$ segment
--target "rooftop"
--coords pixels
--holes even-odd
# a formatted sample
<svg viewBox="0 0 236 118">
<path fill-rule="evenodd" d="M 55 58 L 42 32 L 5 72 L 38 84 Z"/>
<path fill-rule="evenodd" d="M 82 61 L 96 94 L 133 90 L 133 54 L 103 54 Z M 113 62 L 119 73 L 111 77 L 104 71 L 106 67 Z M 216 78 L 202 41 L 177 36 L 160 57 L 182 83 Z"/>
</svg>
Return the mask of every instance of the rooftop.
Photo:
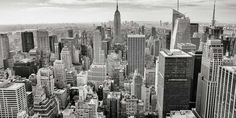
<svg viewBox="0 0 236 118">
<path fill-rule="evenodd" d="M 212 45 L 222 45 L 221 40 L 217 39 L 210 39 L 212 40 L 207 40 L 207 44 Z"/>
<path fill-rule="evenodd" d="M 18 62 L 25 63 L 32 62 L 33 60 L 29 58 L 26 58 L 21 60 Z"/>
<path fill-rule="evenodd" d="M 236 66 L 221 66 L 224 68 L 232 72 L 236 73 Z"/>
<path fill-rule="evenodd" d="M 128 38 L 145 38 L 145 35 L 133 34 L 135 35 L 128 35 Z"/>
<path fill-rule="evenodd" d="M 196 118 L 196 117 L 191 110 L 181 110 L 179 111 L 171 111 L 170 114 L 170 118 Z"/>
<path fill-rule="evenodd" d="M 14 90 L 19 88 L 25 85 L 23 84 L 25 83 L 17 83 L 5 82 L 1 82 L 0 85 L 0 89 L 9 90 Z"/>
<path fill-rule="evenodd" d="M 169 50 L 164 50 L 160 52 L 164 57 L 192 57 L 192 56 L 178 49 L 171 49 Z"/>
</svg>

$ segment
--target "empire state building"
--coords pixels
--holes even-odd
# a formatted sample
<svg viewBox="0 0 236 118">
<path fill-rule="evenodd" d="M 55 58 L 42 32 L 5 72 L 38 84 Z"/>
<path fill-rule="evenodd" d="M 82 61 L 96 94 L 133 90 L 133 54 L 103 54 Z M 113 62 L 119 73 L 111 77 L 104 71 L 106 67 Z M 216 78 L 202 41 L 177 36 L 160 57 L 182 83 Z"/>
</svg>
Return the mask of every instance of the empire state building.
<svg viewBox="0 0 236 118">
<path fill-rule="evenodd" d="M 116 10 L 114 16 L 114 31 L 113 44 L 120 43 L 124 43 L 122 42 L 121 31 L 121 20 L 120 13 L 118 7 L 118 1 L 117 4 Z"/>
</svg>

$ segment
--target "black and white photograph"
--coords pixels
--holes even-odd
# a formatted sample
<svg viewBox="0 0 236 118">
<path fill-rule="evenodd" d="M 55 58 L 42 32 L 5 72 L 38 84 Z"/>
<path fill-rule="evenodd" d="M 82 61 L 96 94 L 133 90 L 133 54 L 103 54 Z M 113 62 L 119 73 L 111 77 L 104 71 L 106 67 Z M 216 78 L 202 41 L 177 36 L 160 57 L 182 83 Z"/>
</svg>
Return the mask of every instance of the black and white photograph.
<svg viewBox="0 0 236 118">
<path fill-rule="evenodd" d="M 236 4 L 236 0 L 0 0 L 0 118 L 236 118 Z"/>
</svg>

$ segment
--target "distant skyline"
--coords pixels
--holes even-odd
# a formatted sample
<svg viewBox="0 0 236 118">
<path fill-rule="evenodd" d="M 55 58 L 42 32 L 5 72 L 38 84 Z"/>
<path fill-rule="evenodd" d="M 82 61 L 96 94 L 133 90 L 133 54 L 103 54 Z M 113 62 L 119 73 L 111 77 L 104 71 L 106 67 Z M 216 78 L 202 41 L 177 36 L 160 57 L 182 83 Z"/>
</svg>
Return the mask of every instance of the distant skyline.
<svg viewBox="0 0 236 118">
<path fill-rule="evenodd" d="M 80 23 L 101 22 L 105 22 L 113 20 L 114 13 L 116 9 L 116 0 L 0 0 L 0 15 L 1 13 L 0 25 L 13 24 L 29 24 L 52 23 Z M 177 0 L 119 0 L 119 9 L 121 13 L 121 21 L 153 21 L 158 22 L 161 20 L 170 22 L 172 17 L 172 9 L 176 9 L 177 5 L 176 6 Z M 211 22 L 212 16 L 213 4 L 213 0 L 180 0 L 180 12 L 184 13 L 189 18 L 190 16 L 191 22 Z M 216 9 L 216 23 L 236 23 L 236 17 L 234 12 L 236 11 L 236 0 L 217 0 Z"/>
</svg>

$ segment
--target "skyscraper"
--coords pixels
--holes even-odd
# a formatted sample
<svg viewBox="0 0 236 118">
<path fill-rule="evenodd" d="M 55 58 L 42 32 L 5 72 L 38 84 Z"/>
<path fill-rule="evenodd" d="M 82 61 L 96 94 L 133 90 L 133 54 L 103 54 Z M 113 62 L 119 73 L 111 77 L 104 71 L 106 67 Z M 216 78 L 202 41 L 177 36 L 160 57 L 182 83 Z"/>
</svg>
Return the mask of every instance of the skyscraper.
<svg viewBox="0 0 236 118">
<path fill-rule="evenodd" d="M 173 10 L 172 23 L 172 33 L 173 31 L 176 23 L 176 19 L 183 17 L 185 17 L 185 15 L 174 9 Z"/>
<path fill-rule="evenodd" d="M 160 52 L 159 63 L 159 67 L 157 85 L 157 92 L 158 100 L 157 105 L 158 113 L 160 118 L 165 118 L 166 113 L 168 113 L 172 110 L 177 110 L 188 109 L 189 107 L 190 97 L 190 93 L 191 83 L 193 75 L 192 60 L 192 56 L 180 50 L 176 49 L 173 49 L 169 50 L 165 50 Z"/>
<path fill-rule="evenodd" d="M 201 67 L 202 55 L 202 51 L 198 51 L 194 52 L 189 52 L 189 53 L 193 58 L 193 79 L 191 83 L 191 88 L 190 97 L 191 95 L 190 102 L 190 108 L 196 108 L 196 99 L 197 89 L 198 79 L 198 75 L 201 71 Z"/>
<path fill-rule="evenodd" d="M 139 99 L 141 99 L 142 95 L 142 87 L 144 84 L 143 80 L 143 76 L 138 73 L 137 72 L 136 70 L 133 75 L 131 89 L 131 95 L 133 95 L 137 97 Z"/>
<path fill-rule="evenodd" d="M 17 117 L 17 113 L 21 111 L 27 111 L 27 102 L 25 84 L 23 83 L 10 83 L 6 81 L 4 82 L 0 82 L 0 117 L 3 118 L 15 118 Z"/>
<path fill-rule="evenodd" d="M 128 35 L 127 43 L 128 47 L 128 57 L 127 55 L 128 61 L 128 74 L 133 73 L 137 69 L 139 74 L 140 73 L 143 77 L 144 73 L 144 63 L 145 59 L 144 61 L 145 49 L 145 35 Z"/>
<path fill-rule="evenodd" d="M 95 64 L 99 64 L 97 65 L 101 64 L 104 64 L 105 62 L 105 55 L 103 50 L 102 49 L 101 33 L 97 30 L 96 29 L 93 42 L 94 56 L 93 63 Z"/>
<path fill-rule="evenodd" d="M 214 118 L 232 118 L 236 117 L 235 110 L 236 110 L 235 106 L 236 92 L 235 94 L 236 80 L 236 66 L 220 66 L 219 69 L 217 79 L 217 83 L 218 83 L 217 87 L 216 102 L 215 107 Z"/>
<path fill-rule="evenodd" d="M 56 60 L 53 65 L 54 66 L 54 70 L 55 84 L 57 88 L 61 89 L 65 87 L 66 85 L 66 77 L 65 66 L 62 60 Z"/>
<path fill-rule="evenodd" d="M 117 4 L 116 9 L 114 16 L 114 33 L 113 44 L 118 43 L 122 43 L 123 41 L 122 42 L 121 31 L 121 16 L 119 11 L 118 0 L 117 0 Z"/>
<path fill-rule="evenodd" d="M 56 35 L 51 35 L 53 36 L 49 36 L 50 52 L 51 50 L 51 52 L 55 53 L 55 43 L 58 43 L 58 40 Z"/>
<path fill-rule="evenodd" d="M 199 24 L 197 23 L 191 23 L 190 26 L 190 35 L 192 39 L 194 33 L 199 31 Z"/>
<path fill-rule="evenodd" d="M 190 19 L 185 17 L 181 17 L 183 18 L 178 18 L 175 23 L 175 26 L 173 31 L 171 40 L 171 44 L 170 48 L 172 49 L 176 49 L 177 48 L 177 44 L 180 43 L 191 43 L 190 30 Z"/>
<path fill-rule="evenodd" d="M 29 32 L 25 31 L 27 32 L 21 32 L 21 38 L 22 42 L 21 40 L 22 44 L 22 51 L 24 52 L 28 52 L 32 49 L 34 49 L 34 39 L 33 32 Z"/>
<path fill-rule="evenodd" d="M 46 95 L 48 96 L 52 96 L 54 92 L 54 84 L 53 71 L 48 68 L 42 68 L 38 70 L 37 77 L 37 82 L 40 82 L 37 84 L 41 84 L 41 86 L 45 88 Z"/>
<path fill-rule="evenodd" d="M 37 47 L 40 51 L 44 50 L 50 52 L 49 38 L 49 34 L 47 30 L 36 30 L 35 33 L 34 41 L 35 47 Z"/>
<path fill-rule="evenodd" d="M 66 46 L 62 49 L 61 54 L 61 59 L 65 65 L 66 69 L 70 69 L 72 66 L 72 60 L 71 53 L 68 47 Z"/>
<path fill-rule="evenodd" d="M 107 108 L 107 118 L 121 118 L 119 117 L 120 115 L 120 107 L 121 93 L 119 92 L 110 92 L 107 97 L 107 105 L 108 103 Z"/>
<path fill-rule="evenodd" d="M 9 45 L 9 40 L 7 34 L 0 34 L 0 69 L 4 67 L 4 60 L 9 58 L 9 50 L 10 52 Z"/>
<path fill-rule="evenodd" d="M 212 118 L 214 117 L 216 92 L 217 82 L 217 80 L 218 66 L 222 65 L 223 51 L 223 46 L 220 40 L 215 39 L 213 40 L 208 40 L 204 47 L 202 59 L 201 73 L 199 75 L 197 91 L 196 108 L 197 111 L 200 116 L 206 118 Z"/>
</svg>

